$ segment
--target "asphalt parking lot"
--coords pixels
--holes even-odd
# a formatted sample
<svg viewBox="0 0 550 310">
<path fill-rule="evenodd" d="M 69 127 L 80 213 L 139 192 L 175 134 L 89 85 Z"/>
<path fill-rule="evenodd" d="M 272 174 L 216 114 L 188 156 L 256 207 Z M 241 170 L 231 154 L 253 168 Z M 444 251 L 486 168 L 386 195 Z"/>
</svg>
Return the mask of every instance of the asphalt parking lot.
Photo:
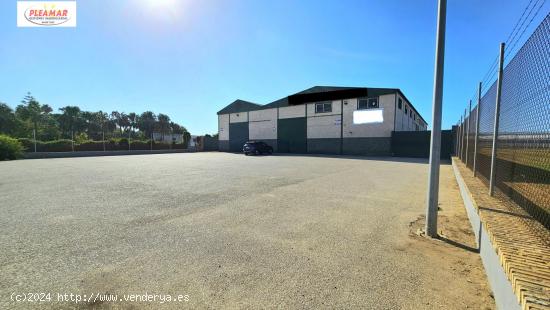
<svg viewBox="0 0 550 310">
<path fill-rule="evenodd" d="M 29 308 L 29 303 L 10 301 L 13 293 L 40 292 L 86 294 L 157 294 L 187 295 L 189 301 L 166 303 L 119 301 L 115 302 L 33 303 L 32 307 L 121 308 L 221 308 L 351 308 L 416 309 L 434 299 L 441 305 L 452 305 L 453 301 L 437 294 L 428 283 L 439 275 L 430 269 L 430 262 L 406 251 L 410 221 L 424 212 L 427 166 L 426 161 L 302 156 L 252 156 L 219 153 L 172 154 L 26 160 L 0 163 L 0 194 L 2 198 L 0 224 L 0 308 Z"/>
</svg>

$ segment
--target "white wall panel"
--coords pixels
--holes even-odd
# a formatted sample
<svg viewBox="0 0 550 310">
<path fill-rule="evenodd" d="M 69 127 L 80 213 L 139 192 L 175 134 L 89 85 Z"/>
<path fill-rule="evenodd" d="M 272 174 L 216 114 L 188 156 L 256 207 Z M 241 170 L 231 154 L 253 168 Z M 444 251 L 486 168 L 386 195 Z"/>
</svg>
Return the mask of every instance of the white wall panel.
<svg viewBox="0 0 550 310">
<path fill-rule="evenodd" d="M 254 121 L 260 121 L 277 119 L 277 109 L 263 109 L 265 110 L 260 110 L 250 111 L 249 114 L 249 119 L 251 122 Z"/>
<path fill-rule="evenodd" d="M 305 106 L 303 105 L 295 105 L 297 106 L 293 106 L 283 107 L 279 108 L 279 119 L 294 118 L 301 117 L 305 117 Z"/>
<path fill-rule="evenodd" d="M 341 138 L 341 114 L 332 114 L 320 116 L 317 113 L 317 116 L 309 117 L 307 119 L 307 139 L 324 138 Z"/>
<path fill-rule="evenodd" d="M 252 140 L 277 139 L 277 109 L 268 109 L 264 110 L 250 111 L 249 113 L 249 138 Z"/>
<path fill-rule="evenodd" d="M 347 99 L 347 104 L 344 105 L 343 114 L 344 121 L 343 124 L 343 134 L 344 138 L 361 137 L 390 137 L 394 127 L 395 99 L 395 94 L 391 94 L 387 95 L 379 96 L 379 106 L 383 111 L 384 123 L 360 124 L 353 124 L 353 111 L 357 110 L 357 99 Z"/>
<path fill-rule="evenodd" d="M 307 115 L 308 117 L 316 115 L 324 115 L 322 116 L 340 114 L 341 112 L 341 100 L 334 100 L 336 101 L 332 101 L 332 112 L 322 113 L 315 113 L 315 107 L 316 103 L 307 103 Z"/>
<path fill-rule="evenodd" d="M 247 122 L 248 120 L 248 112 L 241 112 L 237 113 L 231 113 L 230 116 L 230 123 L 236 123 Z"/>
<path fill-rule="evenodd" d="M 229 114 L 221 114 L 223 115 L 218 115 L 218 128 L 219 140 L 229 140 Z"/>
</svg>

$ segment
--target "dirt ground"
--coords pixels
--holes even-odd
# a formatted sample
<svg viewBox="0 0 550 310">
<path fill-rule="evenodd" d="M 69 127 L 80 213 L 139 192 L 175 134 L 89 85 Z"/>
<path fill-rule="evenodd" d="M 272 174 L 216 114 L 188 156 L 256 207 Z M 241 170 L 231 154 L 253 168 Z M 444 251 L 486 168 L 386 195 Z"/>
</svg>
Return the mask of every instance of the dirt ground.
<svg viewBox="0 0 550 310">
<path fill-rule="evenodd" d="M 433 262 L 433 268 L 437 270 L 438 277 L 433 279 L 433 285 L 445 290 L 452 277 L 467 278 L 466 282 L 456 282 L 451 292 L 446 293 L 458 296 L 463 296 L 467 301 L 462 308 L 483 309 L 496 309 L 492 293 L 487 281 L 480 256 L 477 252 L 475 237 L 468 219 L 454 174 L 450 173 L 441 173 L 439 200 L 438 225 L 439 239 L 432 239 L 424 236 L 425 214 L 410 222 L 410 251 L 414 251 L 417 255 L 425 257 L 427 261 Z M 453 169 L 449 166 L 442 166 L 442 170 Z"/>
</svg>

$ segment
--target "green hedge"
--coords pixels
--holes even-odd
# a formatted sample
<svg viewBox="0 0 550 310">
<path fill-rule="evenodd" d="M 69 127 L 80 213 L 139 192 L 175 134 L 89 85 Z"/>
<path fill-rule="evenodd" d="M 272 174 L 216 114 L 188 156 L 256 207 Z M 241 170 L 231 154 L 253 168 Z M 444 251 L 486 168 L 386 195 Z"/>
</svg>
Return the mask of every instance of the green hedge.
<svg viewBox="0 0 550 310">
<path fill-rule="evenodd" d="M 21 157 L 24 150 L 24 146 L 18 140 L 5 135 L 0 135 L 0 160 L 13 160 Z"/>
<path fill-rule="evenodd" d="M 36 152 L 72 152 L 72 144 L 71 140 L 64 139 L 45 142 L 36 140 Z M 105 151 L 126 151 L 129 149 L 128 144 L 128 139 L 124 138 L 105 140 Z M 93 141 L 89 140 L 79 144 L 75 143 L 74 146 L 74 151 L 104 151 L 103 141 Z M 153 150 L 182 149 L 186 149 L 185 144 L 174 144 L 153 142 Z M 130 149 L 133 150 L 151 150 L 151 140 L 142 141 L 136 140 L 131 140 Z M 19 140 L 26 152 L 34 152 L 34 140 L 26 138 L 20 138 Z"/>
</svg>

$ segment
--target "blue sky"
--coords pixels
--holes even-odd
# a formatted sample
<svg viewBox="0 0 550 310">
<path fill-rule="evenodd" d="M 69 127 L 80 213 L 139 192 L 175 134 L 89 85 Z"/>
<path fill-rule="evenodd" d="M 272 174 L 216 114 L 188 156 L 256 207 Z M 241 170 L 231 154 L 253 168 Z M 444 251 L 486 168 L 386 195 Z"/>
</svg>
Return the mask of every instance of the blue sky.
<svg viewBox="0 0 550 310">
<path fill-rule="evenodd" d="M 86 110 L 141 112 L 147 110 L 167 114 L 194 134 L 215 133 L 217 129 L 217 111 L 237 98 L 263 104 L 315 85 L 400 87 L 427 121 L 431 122 L 431 111 L 437 1 L 420 0 L 300 1 L 285 0 L 271 1 L 243 0 L 150 0 L 78 1 L 78 26 L 74 28 L 16 28 L 16 1 L 0 1 L 0 101 L 15 107 L 28 90 L 39 100 L 57 109 L 67 105 L 77 105 Z M 497 55 L 499 42 L 505 41 L 529 0 L 449 0 L 448 10 L 443 120 L 444 129 L 456 123 L 477 85 Z M 531 26 L 536 26 L 549 10 L 547 3 Z"/>
</svg>

